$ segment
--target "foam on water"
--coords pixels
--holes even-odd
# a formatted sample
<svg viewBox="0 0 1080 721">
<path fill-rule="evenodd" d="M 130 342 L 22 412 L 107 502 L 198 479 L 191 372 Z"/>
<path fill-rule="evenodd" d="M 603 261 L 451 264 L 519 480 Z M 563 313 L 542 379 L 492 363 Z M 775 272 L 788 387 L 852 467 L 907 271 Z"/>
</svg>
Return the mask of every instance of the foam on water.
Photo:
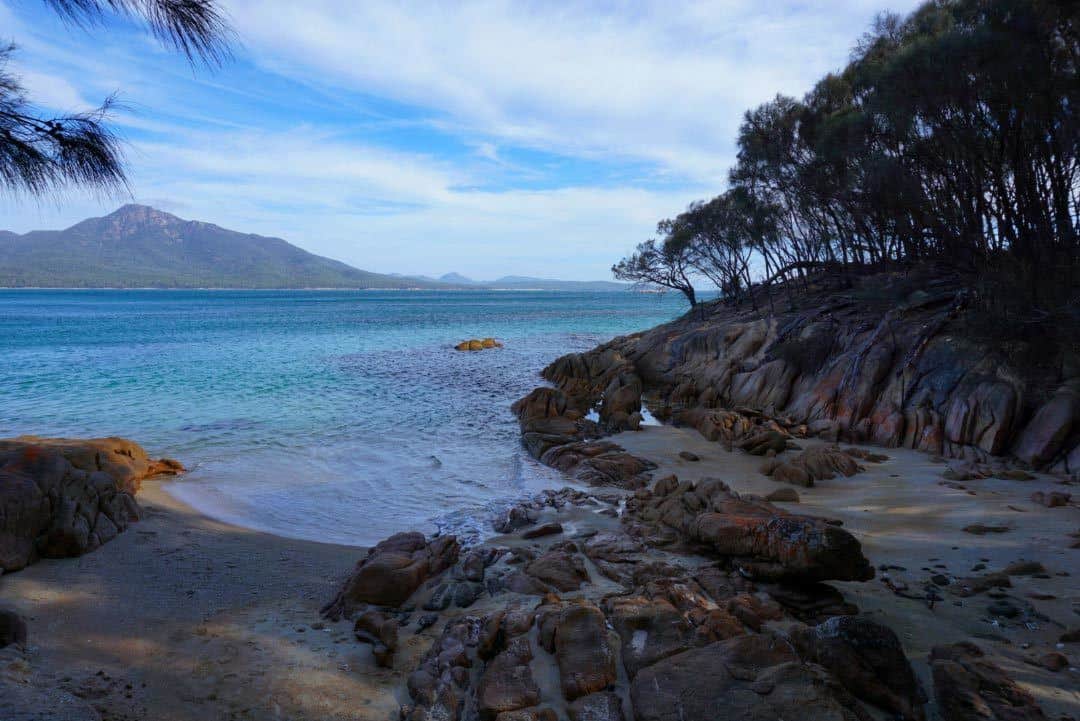
<svg viewBox="0 0 1080 721">
<path fill-rule="evenodd" d="M 221 520 L 282 535 L 365 546 L 400 529 L 447 529 L 474 534 L 486 532 L 483 518 L 521 495 L 566 483 L 563 477 L 533 460 L 521 447 L 509 404 L 539 384 L 538 373 L 552 358 L 673 318 L 685 309 L 679 297 L 624 293 L 358 292 L 322 291 L 0 291 L 0 435 L 127 436 L 156 454 L 180 458 L 192 471 L 169 488 L 183 501 Z M 462 354 L 450 348 L 463 338 L 494 336 L 506 341 L 504 349 Z"/>
</svg>

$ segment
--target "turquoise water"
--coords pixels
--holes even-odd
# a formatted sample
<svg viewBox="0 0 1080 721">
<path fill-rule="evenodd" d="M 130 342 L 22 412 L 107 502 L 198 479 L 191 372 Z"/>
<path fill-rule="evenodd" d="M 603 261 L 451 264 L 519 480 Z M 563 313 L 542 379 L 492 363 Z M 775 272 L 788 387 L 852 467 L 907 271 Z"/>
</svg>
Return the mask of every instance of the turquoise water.
<svg viewBox="0 0 1080 721">
<path fill-rule="evenodd" d="M 538 384 L 538 370 L 557 356 L 672 319 L 687 309 L 680 296 L 630 293 L 275 291 L 0 291 L 0 435 L 129 436 L 155 454 L 176 457 L 192 470 L 170 489 L 183 500 L 219 519 L 288 536 L 363 545 L 405 528 L 470 530 L 495 506 L 563 480 L 535 462 L 521 448 L 509 404 Z M 460 339 L 495 335 L 506 344 L 502 350 L 460 354 L 451 348 Z"/>
</svg>

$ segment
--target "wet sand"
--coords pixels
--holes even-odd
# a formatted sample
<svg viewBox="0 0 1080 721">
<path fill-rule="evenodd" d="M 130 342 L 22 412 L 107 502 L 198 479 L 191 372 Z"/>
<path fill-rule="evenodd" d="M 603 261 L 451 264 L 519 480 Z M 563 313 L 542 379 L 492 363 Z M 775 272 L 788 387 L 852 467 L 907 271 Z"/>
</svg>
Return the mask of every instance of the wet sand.
<svg viewBox="0 0 1080 721">
<path fill-rule="evenodd" d="M 864 553 L 875 566 L 903 567 L 886 570 L 891 582 L 907 584 L 910 594 L 923 596 L 924 583 L 939 572 L 950 579 L 999 570 L 1018 560 L 1037 560 L 1045 566 L 1050 578 L 1015 575 L 1002 600 L 984 594 L 961 599 L 942 588 L 932 611 L 926 601 L 896 595 L 878 578 L 866 583 L 833 583 L 861 610 L 894 629 L 928 692 L 932 688 L 926 659 L 931 646 L 965 640 L 975 641 L 1039 700 L 1050 719 L 1065 713 L 1080 719 L 1080 643 L 1055 648 L 1065 628 L 1080 628 L 1080 549 L 1068 548 L 1075 539 L 1068 536 L 1080 529 L 1080 509 L 1075 505 L 1050 509 L 1029 500 L 1034 491 L 1065 490 L 1056 478 L 1040 474 L 1032 481 L 986 479 L 945 486 L 941 475 L 947 466 L 916 450 L 867 448 L 890 456 L 884 463 L 864 463 L 865 473 L 823 481 L 813 488 L 797 488 L 801 503 L 776 504 L 796 512 L 838 519 L 861 541 Z M 664 426 L 619 434 L 610 438 L 631 452 L 659 463 L 656 479 L 672 473 L 684 480 L 718 477 L 738 492 L 764 495 L 789 485 L 776 482 L 758 471 L 764 459 L 709 442 L 694 430 Z M 1068 654 L 1073 668 L 1054 673 L 1028 662 L 1056 649 Z M 986 610 L 995 599 L 1008 601 L 1023 611 L 1017 619 L 995 619 Z M 976 524 L 1009 526 L 1008 532 L 978 536 L 963 531 L 964 526 Z M 678 457 L 681 450 L 697 454 L 702 461 L 692 462 Z M 799 440 L 805 449 L 820 442 Z M 986 565 L 985 571 L 971 571 L 979 563 Z M 796 454 L 788 450 L 781 458 Z"/>
</svg>

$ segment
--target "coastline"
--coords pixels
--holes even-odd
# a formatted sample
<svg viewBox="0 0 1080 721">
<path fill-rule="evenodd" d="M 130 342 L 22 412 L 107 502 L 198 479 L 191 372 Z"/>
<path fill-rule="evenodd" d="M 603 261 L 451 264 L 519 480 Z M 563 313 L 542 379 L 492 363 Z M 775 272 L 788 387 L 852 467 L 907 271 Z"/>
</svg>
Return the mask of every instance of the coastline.
<svg viewBox="0 0 1080 721">
<path fill-rule="evenodd" d="M 365 549 L 282 537 L 214 520 L 169 493 L 171 480 L 151 480 L 140 491 L 141 521 L 93 553 L 74 559 L 46 560 L 0 579 L 4 602 L 28 618 L 33 633 L 25 660 L 50 683 L 109 711 L 106 718 L 178 720 L 288 718 L 321 719 L 356 718 L 386 721 L 397 717 L 407 676 L 436 638 L 439 627 L 403 633 L 391 668 L 379 667 L 370 645 L 355 642 L 351 622 L 326 622 L 319 614 Z M 861 540 L 867 558 L 916 592 L 932 571 L 962 577 L 978 562 L 994 569 L 1034 556 L 1048 566 L 1047 578 L 1015 577 L 1007 596 L 1053 619 L 1069 617 L 1069 607 L 1080 595 L 1076 577 L 1059 572 L 1072 566 L 1064 540 L 1076 517 L 1066 510 L 1048 511 L 1029 501 L 1030 490 L 1050 485 L 1049 475 L 1024 482 L 987 479 L 960 489 L 941 485 L 942 463 L 919 451 L 887 448 L 889 459 L 859 474 L 799 490 L 800 504 L 776 504 L 794 512 L 838 519 Z M 1050 672 L 1031 663 L 1032 654 L 1052 648 L 1063 629 L 1052 623 L 1002 629 L 986 613 L 987 597 L 956 599 L 947 592 L 933 611 L 922 600 L 896 595 L 881 582 L 833 583 L 865 615 L 895 629 L 924 688 L 932 688 L 927 657 L 929 646 L 973 638 L 1052 715 L 1080 712 L 1080 690 L 1068 688 L 1077 671 Z M 675 473 L 684 481 L 719 477 L 740 493 L 764 494 L 783 486 L 756 472 L 761 459 L 712 443 L 693 430 L 660 425 L 609 437 L 628 451 L 656 462 L 656 478 Z M 555 513 L 575 538 L 615 528 L 608 517 L 568 507 Z M 1009 533 L 977 538 L 959 530 L 974 518 L 1007 521 Z M 484 546 L 523 547 L 516 532 L 488 539 Z M 491 597 L 463 613 L 478 614 L 499 601 Z M 687 450 L 701 459 L 692 463 L 678 455 Z"/>
</svg>

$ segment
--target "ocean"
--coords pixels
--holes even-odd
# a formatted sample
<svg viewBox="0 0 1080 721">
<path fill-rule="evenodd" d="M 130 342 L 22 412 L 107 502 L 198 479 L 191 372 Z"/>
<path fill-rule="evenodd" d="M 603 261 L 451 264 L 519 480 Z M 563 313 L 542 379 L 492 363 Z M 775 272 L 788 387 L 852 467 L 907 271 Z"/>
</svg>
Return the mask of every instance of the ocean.
<svg viewBox="0 0 1080 721">
<path fill-rule="evenodd" d="M 27 434 L 80 437 L 123 436 L 141 443 L 152 455 L 180 459 L 191 471 L 169 487 L 175 496 L 214 518 L 277 535 L 364 546 L 403 529 L 481 533 L 490 514 L 523 495 L 566 484 L 558 473 L 537 463 L 522 449 L 509 404 L 541 383 L 538 372 L 555 357 L 670 320 L 688 310 L 678 294 L 519 292 L 33 290 L 0 290 L 0 437 Z M 496 336 L 504 349 L 460 353 L 451 347 L 464 338 Z"/>
</svg>

